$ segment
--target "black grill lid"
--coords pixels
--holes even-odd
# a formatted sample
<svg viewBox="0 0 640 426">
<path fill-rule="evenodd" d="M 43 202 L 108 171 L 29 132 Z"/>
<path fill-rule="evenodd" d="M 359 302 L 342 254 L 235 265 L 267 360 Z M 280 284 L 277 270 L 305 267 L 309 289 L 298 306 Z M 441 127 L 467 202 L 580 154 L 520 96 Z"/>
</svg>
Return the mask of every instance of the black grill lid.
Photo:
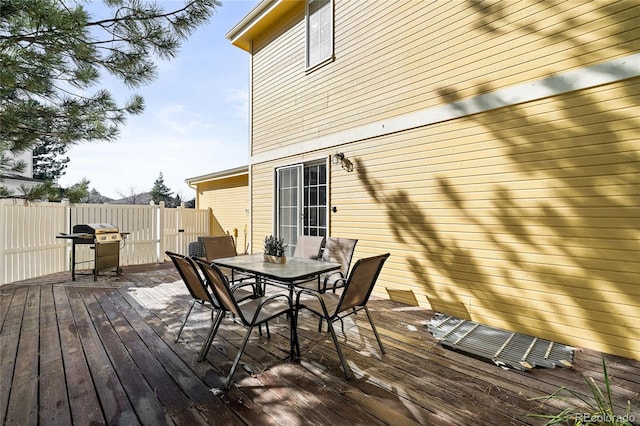
<svg viewBox="0 0 640 426">
<path fill-rule="evenodd" d="M 74 225 L 72 230 L 73 234 L 78 233 L 94 234 L 99 233 L 117 233 L 119 229 L 115 226 L 107 223 L 95 223 L 91 224 L 82 224 Z"/>
</svg>

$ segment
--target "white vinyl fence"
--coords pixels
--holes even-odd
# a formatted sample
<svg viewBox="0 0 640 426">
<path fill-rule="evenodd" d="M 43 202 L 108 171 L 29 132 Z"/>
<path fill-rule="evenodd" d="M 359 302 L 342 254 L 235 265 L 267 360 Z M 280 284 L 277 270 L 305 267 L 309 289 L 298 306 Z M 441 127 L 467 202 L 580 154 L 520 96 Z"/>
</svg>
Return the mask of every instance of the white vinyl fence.
<svg viewBox="0 0 640 426">
<path fill-rule="evenodd" d="M 189 242 L 197 241 L 198 236 L 209 235 L 210 211 L 180 208 L 165 208 L 163 202 L 158 205 L 143 205 L 70 204 L 41 202 L 25 204 L 22 200 L 0 200 L 0 285 L 21 280 L 63 271 L 70 271 L 71 257 L 71 240 L 55 238 L 61 233 L 70 233 L 75 224 L 106 223 L 116 226 L 121 232 L 130 233 L 121 245 L 120 262 L 121 266 L 162 262 L 166 250 L 187 254 Z M 89 261 L 94 257 L 89 245 L 78 245 L 76 251 L 76 262 Z M 78 264 L 77 269 L 90 269 L 91 265 L 84 267 Z"/>
</svg>

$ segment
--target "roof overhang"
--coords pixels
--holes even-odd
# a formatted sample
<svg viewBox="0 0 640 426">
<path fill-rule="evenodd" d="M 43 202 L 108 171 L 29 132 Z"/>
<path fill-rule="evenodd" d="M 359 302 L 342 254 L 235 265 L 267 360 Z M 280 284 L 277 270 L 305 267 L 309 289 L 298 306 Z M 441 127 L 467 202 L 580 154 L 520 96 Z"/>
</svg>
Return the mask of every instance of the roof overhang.
<svg viewBox="0 0 640 426">
<path fill-rule="evenodd" d="M 245 17 L 226 34 L 226 38 L 230 40 L 232 44 L 250 53 L 252 42 L 258 35 L 273 25 L 288 12 L 305 0 L 263 0 Z"/>
<path fill-rule="evenodd" d="M 190 186 L 196 185 L 201 183 L 208 182 L 221 179 L 229 178 L 243 175 L 248 174 L 248 165 L 222 171 L 194 177 L 185 179 L 185 182 Z"/>
</svg>

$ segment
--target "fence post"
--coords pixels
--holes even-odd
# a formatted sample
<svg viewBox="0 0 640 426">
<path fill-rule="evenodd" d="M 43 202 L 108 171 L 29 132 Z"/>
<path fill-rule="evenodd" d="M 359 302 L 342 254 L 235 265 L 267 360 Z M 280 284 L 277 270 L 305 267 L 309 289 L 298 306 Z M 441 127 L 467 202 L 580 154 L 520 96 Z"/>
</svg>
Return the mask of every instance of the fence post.
<svg viewBox="0 0 640 426">
<path fill-rule="evenodd" d="M 159 237 L 158 252 L 157 263 L 161 263 L 164 259 L 165 247 L 164 238 L 165 240 L 164 230 L 165 232 L 165 202 L 160 200 L 158 207 L 158 233 Z"/>
<path fill-rule="evenodd" d="M 184 242 L 184 215 L 185 209 L 183 204 L 176 207 L 175 211 L 176 211 L 177 218 L 176 222 L 177 226 L 176 247 L 179 248 L 178 252 L 181 253 L 183 252 Z"/>
<path fill-rule="evenodd" d="M 64 219 L 65 223 L 63 227 L 65 233 L 69 234 L 72 230 L 71 222 L 72 218 L 72 206 L 69 199 L 65 198 L 61 202 L 65 207 Z M 68 240 L 65 239 L 65 251 L 64 262 L 65 264 L 63 270 L 67 271 L 68 270 L 70 271 L 72 267 L 71 263 L 72 255 L 72 243 Z"/>
<path fill-rule="evenodd" d="M 0 285 L 6 283 L 6 271 L 5 248 L 6 242 L 5 240 L 6 236 L 6 232 L 2 232 L 3 237 L 0 237 Z M 0 229 L 4 229 L 7 225 L 5 216 L 6 212 L 5 200 L 0 200 Z"/>
</svg>

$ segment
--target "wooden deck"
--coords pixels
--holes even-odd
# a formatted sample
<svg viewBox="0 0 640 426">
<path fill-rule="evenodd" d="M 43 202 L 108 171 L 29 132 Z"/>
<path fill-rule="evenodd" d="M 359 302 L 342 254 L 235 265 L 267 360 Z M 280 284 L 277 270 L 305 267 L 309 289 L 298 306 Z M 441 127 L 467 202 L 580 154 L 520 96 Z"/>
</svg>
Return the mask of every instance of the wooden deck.
<svg viewBox="0 0 640 426">
<path fill-rule="evenodd" d="M 286 363 L 288 327 L 285 321 L 271 325 L 271 340 L 254 333 L 229 391 L 213 392 L 229 369 L 245 329 L 225 320 L 205 363 L 195 361 L 210 320 L 210 312 L 202 309 L 192 315 L 179 343 L 173 341 L 191 300 L 171 264 L 127 267 L 121 277 L 101 277 L 95 284 L 90 275 L 81 275 L 74 283 L 66 273 L 0 287 L 0 418 L 4 424 L 34 425 L 39 424 L 185 424 L 315 425 L 328 424 L 516 425 L 545 423 L 526 414 L 560 410 L 560 406 L 543 406 L 527 398 L 549 395 L 562 386 L 589 395 L 582 373 L 602 383 L 601 354 L 588 350 L 577 352 L 573 369 L 535 369 L 529 372 L 504 370 L 492 364 L 442 348 L 432 338 L 425 325 L 434 313 L 425 309 L 406 306 L 386 300 L 371 300 L 369 306 L 388 353 L 382 357 L 365 319 L 359 317 L 345 322 L 346 340 L 343 348 L 356 378 L 346 382 L 329 334 L 316 332 L 317 321 L 302 315 L 299 324 L 302 355 L 301 363 Z M 640 423 L 640 362 L 607 355 L 608 367 L 616 404 L 622 408 L 630 400 L 635 421 Z"/>
</svg>

